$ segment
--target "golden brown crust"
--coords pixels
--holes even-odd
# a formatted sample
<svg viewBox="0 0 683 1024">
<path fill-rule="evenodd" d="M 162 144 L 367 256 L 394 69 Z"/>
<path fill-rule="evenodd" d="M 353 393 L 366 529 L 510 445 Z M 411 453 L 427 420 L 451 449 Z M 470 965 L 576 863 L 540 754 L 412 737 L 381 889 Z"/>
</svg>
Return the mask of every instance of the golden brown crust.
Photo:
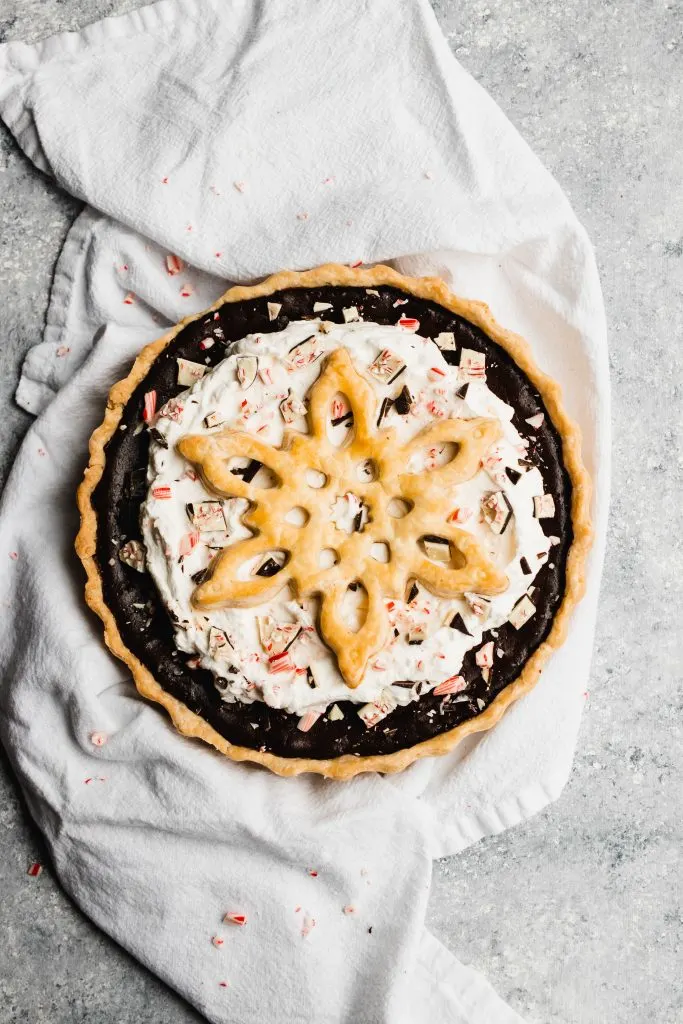
<svg viewBox="0 0 683 1024">
<path fill-rule="evenodd" d="M 303 272 L 282 271 L 254 286 L 237 286 L 228 290 L 211 308 L 184 320 L 162 337 L 141 350 L 128 376 L 111 388 L 104 419 L 89 440 L 90 460 L 77 494 L 81 523 L 75 546 L 87 574 L 85 593 L 87 603 L 104 623 L 105 641 L 110 650 L 129 666 L 140 694 L 166 707 L 176 728 L 185 735 L 203 740 L 234 760 L 256 762 L 285 777 L 310 772 L 342 780 L 366 771 L 399 772 L 419 758 L 449 753 L 463 737 L 492 728 L 510 704 L 531 690 L 552 653 L 565 639 L 570 614 L 585 590 L 584 565 L 592 539 L 589 511 L 591 484 L 581 458 L 580 430 L 563 409 L 560 386 L 537 368 L 527 341 L 497 324 L 485 303 L 455 297 L 440 278 L 408 278 L 385 266 L 354 269 L 333 263 Z M 564 596 L 546 640 L 534 652 L 515 681 L 506 687 L 483 713 L 442 734 L 408 748 L 389 754 L 361 757 L 346 755 L 334 759 L 287 758 L 229 743 L 212 726 L 163 689 L 151 673 L 123 643 L 114 616 L 104 601 L 102 583 L 96 560 L 97 517 L 91 499 L 105 467 L 105 446 L 118 426 L 126 403 L 157 357 L 186 325 L 227 303 L 263 297 L 286 288 L 318 287 L 326 285 L 368 287 L 391 285 L 424 300 L 433 301 L 472 322 L 507 351 L 537 389 L 562 440 L 564 464 L 571 482 L 573 542 L 568 553 Z"/>
</svg>

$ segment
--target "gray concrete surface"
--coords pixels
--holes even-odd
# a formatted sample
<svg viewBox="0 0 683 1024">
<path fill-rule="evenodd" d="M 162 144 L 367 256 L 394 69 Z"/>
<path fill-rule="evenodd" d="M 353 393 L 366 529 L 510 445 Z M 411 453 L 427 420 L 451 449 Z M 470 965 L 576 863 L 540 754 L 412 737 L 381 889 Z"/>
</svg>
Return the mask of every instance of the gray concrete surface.
<svg viewBox="0 0 683 1024">
<path fill-rule="evenodd" d="M 458 58 L 496 99 L 565 188 L 596 243 L 610 325 L 615 427 L 614 503 L 591 689 L 572 778 L 561 800 L 533 821 L 437 865 L 429 914 L 430 926 L 460 958 L 479 967 L 530 1024 L 668 1024 L 683 1021 L 681 977 L 681 701 L 682 512 L 683 371 L 683 4 L 678 0 L 435 0 L 436 13 Z M 0 781 L 0 1024 L 135 1024 L 142 1020 L 179 1024 L 200 1019 L 190 1008 L 101 934 L 70 904 L 48 870 L 36 881 L 25 876 L 27 862 L 45 855 L 5 761 Z M 5 419 L 0 445 L 5 472 L 28 422 L 11 398 L 23 352 L 40 337 L 54 259 L 77 206 L 31 168 L 4 131 L 0 131 L 0 381 Z M 136 6 L 135 0 L 0 0 L 0 38 L 30 40 Z"/>
</svg>

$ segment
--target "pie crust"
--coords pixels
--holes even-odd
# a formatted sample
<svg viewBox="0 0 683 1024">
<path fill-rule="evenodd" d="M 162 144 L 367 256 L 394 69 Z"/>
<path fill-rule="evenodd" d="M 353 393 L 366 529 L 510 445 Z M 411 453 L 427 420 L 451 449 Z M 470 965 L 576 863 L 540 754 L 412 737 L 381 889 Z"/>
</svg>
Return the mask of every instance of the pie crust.
<svg viewBox="0 0 683 1024">
<path fill-rule="evenodd" d="M 87 603 L 104 623 L 105 642 L 111 651 L 129 666 L 139 693 L 165 707 L 177 729 L 186 736 L 202 739 L 235 761 L 254 761 L 284 777 L 309 772 L 343 780 L 365 771 L 399 772 L 419 758 L 447 753 L 465 736 L 492 728 L 510 704 L 533 688 L 550 656 L 564 641 L 571 612 L 584 593 L 584 565 L 592 538 L 589 510 L 591 484 L 581 459 L 579 428 L 564 411 L 559 385 L 536 367 L 529 345 L 522 337 L 499 326 L 484 303 L 455 297 L 440 278 L 409 278 L 381 264 L 368 269 L 329 264 L 304 272 L 282 271 L 253 286 L 237 286 L 230 289 L 208 309 L 187 318 L 140 352 L 128 376 L 111 388 L 103 421 L 90 437 L 90 459 L 77 494 L 81 523 L 75 546 L 87 574 L 85 593 Z M 105 602 L 101 575 L 96 557 L 98 523 L 92 497 L 105 469 L 105 447 L 119 425 L 126 403 L 162 352 L 186 325 L 229 303 L 265 297 L 283 289 L 334 286 L 370 288 L 390 285 L 423 300 L 434 302 L 475 325 L 510 355 L 539 393 L 562 443 L 563 464 L 572 487 L 571 516 L 573 539 L 566 560 L 564 593 L 548 634 L 525 663 L 518 677 L 503 689 L 481 714 L 429 739 L 391 753 L 366 756 L 349 754 L 327 759 L 287 757 L 230 743 L 200 716 L 165 690 L 123 641 L 114 614 Z"/>
</svg>

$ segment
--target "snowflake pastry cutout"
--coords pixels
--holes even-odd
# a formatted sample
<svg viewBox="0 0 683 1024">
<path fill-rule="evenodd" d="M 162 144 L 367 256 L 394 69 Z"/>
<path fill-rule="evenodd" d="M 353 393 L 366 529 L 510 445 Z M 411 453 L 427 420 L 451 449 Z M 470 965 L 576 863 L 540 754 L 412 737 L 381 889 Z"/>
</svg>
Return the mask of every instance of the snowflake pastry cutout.
<svg viewBox="0 0 683 1024">
<path fill-rule="evenodd" d="M 281 448 L 276 448 L 243 431 L 228 429 L 215 434 L 186 436 L 178 442 L 178 451 L 197 468 L 208 487 L 219 496 L 247 498 L 251 504 L 242 521 L 255 535 L 219 551 L 210 568 L 210 575 L 194 591 L 192 601 L 196 609 L 258 605 L 272 599 L 289 584 L 298 598 L 320 596 L 320 635 L 336 655 L 341 675 L 351 689 L 361 684 L 368 661 L 392 639 L 386 601 L 403 598 L 410 583 L 416 581 L 438 596 L 453 597 L 470 591 L 491 595 L 505 590 L 509 582 L 488 557 L 474 536 L 447 520 L 454 502 L 454 488 L 475 476 L 484 455 L 501 434 L 497 421 L 485 418 L 441 420 L 425 428 L 406 444 L 397 443 L 394 429 L 377 429 L 375 392 L 353 366 L 347 350 L 339 348 L 330 353 L 323 372 L 310 390 L 309 413 L 310 433 L 286 432 Z M 367 522 L 350 535 L 338 530 L 329 511 L 337 498 L 349 493 L 356 495 L 367 510 Z M 344 446 L 334 445 L 328 436 L 327 421 L 333 398 L 344 393 L 353 414 L 353 438 Z M 257 460 L 275 474 L 275 487 L 258 487 L 230 471 L 229 461 L 236 456 Z M 444 442 L 457 446 L 452 461 L 430 470 L 407 471 L 413 453 Z M 358 631 L 348 628 L 341 605 L 349 586 L 361 583 L 367 593 L 367 614 Z M 250 575 L 245 566 L 276 551 L 286 559 L 274 576 Z M 436 537 L 447 543 L 448 561 L 438 563 L 427 556 L 424 539 Z M 302 526 L 286 520 L 293 509 L 304 510 Z M 321 568 L 321 552 L 334 552 L 334 564 Z M 389 561 L 377 561 L 376 547 L 382 546 Z"/>
</svg>

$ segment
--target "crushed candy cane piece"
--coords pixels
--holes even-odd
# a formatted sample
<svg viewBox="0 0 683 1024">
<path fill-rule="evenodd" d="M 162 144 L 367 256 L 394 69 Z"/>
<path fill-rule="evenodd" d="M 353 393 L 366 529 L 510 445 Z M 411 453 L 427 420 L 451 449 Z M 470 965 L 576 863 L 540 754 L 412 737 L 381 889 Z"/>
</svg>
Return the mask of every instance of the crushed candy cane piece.
<svg viewBox="0 0 683 1024">
<path fill-rule="evenodd" d="M 491 600 L 481 595 L 471 592 L 465 592 L 463 596 L 473 614 L 484 622 L 488 617 L 491 610 Z"/>
<path fill-rule="evenodd" d="M 398 355 L 394 353 L 389 349 L 383 349 L 369 367 L 369 371 L 380 383 L 387 384 L 391 383 L 405 370 L 406 366 Z"/>
<path fill-rule="evenodd" d="M 361 318 L 357 308 L 358 307 L 353 306 L 347 307 L 342 310 L 343 319 L 345 323 L 354 322 L 358 322 Z"/>
<path fill-rule="evenodd" d="M 186 510 L 188 517 L 194 526 L 201 532 L 220 532 L 225 531 L 227 526 L 222 502 L 218 500 L 208 500 L 206 501 L 186 504 Z"/>
<path fill-rule="evenodd" d="M 462 524 L 468 521 L 472 517 L 473 512 L 470 508 L 464 507 L 456 507 L 450 514 L 447 521 Z"/>
<path fill-rule="evenodd" d="M 206 338 L 199 341 L 199 346 L 200 350 L 207 350 L 214 346 L 215 342 L 214 338 Z"/>
<path fill-rule="evenodd" d="M 525 593 L 520 599 L 509 614 L 508 620 L 517 631 L 535 614 L 536 607 Z"/>
<path fill-rule="evenodd" d="M 103 732 L 93 732 L 90 737 L 90 740 L 93 745 L 99 747 L 104 746 L 108 740 L 107 734 Z"/>
<path fill-rule="evenodd" d="M 225 913 L 223 919 L 224 923 L 234 924 L 242 927 L 246 925 L 247 921 L 247 916 L 243 913 L 232 911 Z"/>
<path fill-rule="evenodd" d="M 343 913 L 346 915 L 352 915 L 356 913 L 356 907 L 350 904 L 346 904 L 342 909 Z"/>
<path fill-rule="evenodd" d="M 160 486 L 153 487 L 151 491 L 152 497 L 158 500 L 167 500 L 171 498 L 172 494 L 170 485 L 158 485 Z"/>
<path fill-rule="evenodd" d="M 551 518 L 555 516 L 555 505 L 553 495 L 548 493 L 540 496 L 535 496 L 533 500 L 534 506 L 534 516 L 537 518 Z"/>
<path fill-rule="evenodd" d="M 217 948 L 221 948 L 224 944 L 224 939 L 218 935 L 214 935 L 211 939 L 212 944 Z"/>
<path fill-rule="evenodd" d="M 493 641 L 488 641 L 475 653 L 475 660 L 477 665 L 482 668 L 490 668 L 493 664 L 493 657 L 494 645 Z"/>
<path fill-rule="evenodd" d="M 179 422 L 184 412 L 184 403 L 176 398 L 170 398 L 164 405 L 159 412 L 159 418 L 168 418 L 175 422 Z"/>
<path fill-rule="evenodd" d="M 38 862 L 34 862 L 29 865 L 27 870 L 27 874 L 31 877 L 39 877 L 43 870 L 43 866 Z"/>
<path fill-rule="evenodd" d="M 537 429 L 541 427 L 545 419 L 544 413 L 538 413 L 533 416 L 526 419 L 525 422 L 531 426 L 532 428 Z"/>
<path fill-rule="evenodd" d="M 298 731 L 306 732 L 310 730 L 320 717 L 320 712 L 312 710 L 305 713 L 299 720 L 297 727 Z"/>
<path fill-rule="evenodd" d="M 279 406 L 283 419 L 287 424 L 291 424 L 298 418 L 305 415 L 307 410 L 305 404 L 290 389 L 286 398 L 281 401 Z"/>
<path fill-rule="evenodd" d="M 312 917 L 306 912 L 304 916 L 301 931 L 301 935 L 304 939 L 311 933 L 316 924 L 316 920 Z"/>
<path fill-rule="evenodd" d="M 13 551 L 9 553 L 9 557 L 14 561 L 18 560 L 18 553 L 15 551 Z"/>
<path fill-rule="evenodd" d="M 454 351 L 456 348 L 455 336 L 453 332 L 440 332 L 437 336 L 435 340 L 440 349 L 445 350 Z"/>
<path fill-rule="evenodd" d="M 482 498 L 481 509 L 484 519 L 494 533 L 501 536 L 507 528 L 512 518 L 513 512 L 512 507 L 504 491 L 496 491 Z"/>
<path fill-rule="evenodd" d="M 486 381 L 485 359 L 485 355 L 475 350 L 463 348 L 460 355 L 458 374 L 459 381 L 463 382 Z"/>
<path fill-rule="evenodd" d="M 447 374 L 446 370 L 436 366 L 434 366 L 429 368 L 428 373 L 428 379 L 435 381 L 442 380 L 446 378 Z"/>
<path fill-rule="evenodd" d="M 440 683 L 434 688 L 433 693 L 437 696 L 448 695 L 458 693 L 465 689 L 467 684 L 464 678 L 460 675 L 455 675 Z"/>
<path fill-rule="evenodd" d="M 237 379 L 242 390 L 248 389 L 253 383 L 256 377 L 258 366 L 258 357 L 248 355 L 246 356 L 238 356 L 236 360 L 237 366 L 236 373 Z"/>
<path fill-rule="evenodd" d="M 508 482 L 508 478 L 505 467 L 503 458 L 502 449 L 497 445 L 493 445 L 481 460 L 482 467 L 498 487 L 505 487 Z"/>
<path fill-rule="evenodd" d="M 202 378 L 207 371 L 206 365 L 182 358 L 176 358 L 177 368 L 177 384 L 180 386 L 190 386 Z"/>
<path fill-rule="evenodd" d="M 318 877 L 318 871 L 314 869 L 308 869 L 308 872 L 309 876 L 314 877 Z"/>
<path fill-rule="evenodd" d="M 137 540 L 129 540 L 119 549 L 118 556 L 121 562 L 141 573 L 145 572 L 146 560 L 146 553 L 143 544 Z"/>
<path fill-rule="evenodd" d="M 389 715 L 397 707 L 397 702 L 393 694 L 390 689 L 385 688 L 378 699 L 362 706 L 357 713 L 368 729 L 373 727 L 380 721 Z"/>
<path fill-rule="evenodd" d="M 180 273 L 184 269 L 185 265 L 183 261 L 179 257 L 174 254 L 168 254 L 166 257 L 166 262 L 167 272 L 169 276 L 174 276 Z"/>
<path fill-rule="evenodd" d="M 333 704 L 328 714 L 328 719 L 331 721 L 340 721 L 344 719 L 344 714 L 340 707 L 336 704 Z"/>
<path fill-rule="evenodd" d="M 420 324 L 419 319 L 402 316 L 397 322 L 397 326 L 398 326 L 407 331 L 416 332 L 419 330 Z"/>
<path fill-rule="evenodd" d="M 297 213 L 297 218 L 301 221 L 305 221 L 309 219 L 309 213 L 305 211 L 300 211 L 302 212 Z"/>
<path fill-rule="evenodd" d="M 242 180 L 233 182 L 233 186 L 235 190 L 241 193 L 244 193 L 246 189 L 246 183 Z"/>
<path fill-rule="evenodd" d="M 157 396 L 156 390 L 148 391 L 144 396 L 144 406 L 142 415 L 143 421 L 149 423 L 153 418 L 156 412 Z"/>
<path fill-rule="evenodd" d="M 69 354 L 71 350 L 69 346 L 61 345 L 56 351 L 56 356 L 60 358 L 64 357 Z"/>
<path fill-rule="evenodd" d="M 209 655 L 215 659 L 222 659 L 228 657 L 231 650 L 233 649 L 227 635 L 224 631 L 211 625 L 209 635 Z"/>
<path fill-rule="evenodd" d="M 123 300 L 124 304 L 130 305 L 134 304 L 135 296 L 133 292 L 128 292 L 125 296 Z"/>
<path fill-rule="evenodd" d="M 193 549 L 199 543 L 200 537 L 199 531 L 195 530 L 182 535 L 179 544 L 178 553 L 179 557 L 183 558 L 190 554 Z"/>
<path fill-rule="evenodd" d="M 268 317 L 271 322 L 277 319 L 279 315 L 282 308 L 282 303 L 267 302 L 267 307 Z"/>
</svg>

